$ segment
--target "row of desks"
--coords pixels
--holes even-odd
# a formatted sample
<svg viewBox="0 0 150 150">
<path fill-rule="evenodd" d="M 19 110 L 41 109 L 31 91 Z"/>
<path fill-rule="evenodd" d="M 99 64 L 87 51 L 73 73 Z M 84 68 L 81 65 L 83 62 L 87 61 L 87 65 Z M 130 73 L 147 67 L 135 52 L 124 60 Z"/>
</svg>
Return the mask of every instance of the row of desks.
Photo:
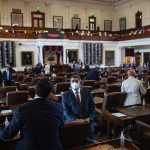
<svg viewBox="0 0 150 150">
<path fill-rule="evenodd" d="M 120 126 L 122 129 L 128 126 L 129 125 L 131 125 L 135 123 L 135 120 L 144 120 L 142 121 L 149 119 L 150 121 L 150 106 L 146 105 L 146 106 L 137 105 L 135 106 L 131 106 L 122 108 L 118 108 L 111 110 L 113 109 L 109 110 L 102 110 L 105 121 L 106 119 L 107 125 L 107 135 L 109 139 L 111 136 L 111 124 L 113 124 L 115 126 Z"/>
</svg>

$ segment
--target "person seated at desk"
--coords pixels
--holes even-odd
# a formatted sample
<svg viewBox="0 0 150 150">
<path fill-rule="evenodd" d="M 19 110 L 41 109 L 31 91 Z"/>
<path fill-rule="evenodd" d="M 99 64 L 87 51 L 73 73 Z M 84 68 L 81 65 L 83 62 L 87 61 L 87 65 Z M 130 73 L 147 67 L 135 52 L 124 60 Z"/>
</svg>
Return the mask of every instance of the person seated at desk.
<svg viewBox="0 0 150 150">
<path fill-rule="evenodd" d="M 131 69 L 132 70 L 128 70 L 127 75 L 128 73 L 128 79 L 126 79 L 126 80 L 122 82 L 121 91 L 121 92 L 125 92 L 127 93 L 127 97 L 125 101 L 124 106 L 139 104 L 141 103 L 141 94 L 145 94 L 146 92 L 146 91 L 143 86 L 142 81 L 141 81 L 137 79 L 136 80 L 136 75 L 135 71 Z"/>
<path fill-rule="evenodd" d="M 48 99 L 49 95 L 51 95 L 52 91 L 52 86 L 53 88 L 51 81 L 48 79 L 42 79 L 37 83 L 36 90 L 36 95 L 34 100 L 30 102 L 24 104 L 18 107 L 11 121 L 8 126 L 3 129 L 0 130 L 0 140 L 4 140 L 14 138 L 20 130 L 20 138 L 18 144 L 17 142 L 16 150 L 61 150 L 63 149 L 61 144 L 59 140 L 59 132 L 64 123 L 63 112 L 63 108 L 61 104 L 53 102 L 51 99 Z"/>
<path fill-rule="evenodd" d="M 88 138 L 93 139 L 94 129 L 94 123 L 95 109 L 95 105 L 90 91 L 89 90 L 80 88 L 80 84 L 81 80 L 79 76 L 77 75 L 73 75 L 71 78 L 70 82 L 71 86 L 71 89 L 66 92 L 62 95 L 62 98 L 63 112 L 65 119 L 66 122 L 70 122 L 79 119 L 83 119 L 90 118 L 90 127 L 88 135 Z"/>
</svg>

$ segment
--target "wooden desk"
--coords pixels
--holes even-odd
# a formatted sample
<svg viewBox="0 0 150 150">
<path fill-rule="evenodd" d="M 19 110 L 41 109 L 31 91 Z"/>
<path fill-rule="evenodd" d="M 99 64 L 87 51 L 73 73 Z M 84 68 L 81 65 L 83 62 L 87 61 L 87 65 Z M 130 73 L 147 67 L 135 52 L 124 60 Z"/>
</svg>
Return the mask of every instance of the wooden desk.
<svg viewBox="0 0 150 150">
<path fill-rule="evenodd" d="M 112 146 L 113 147 L 115 148 L 113 149 L 121 150 L 119 139 L 114 139 L 112 140 L 101 142 L 87 146 L 83 147 L 80 148 L 80 147 L 75 150 L 100 150 L 100 146 L 106 144 L 108 144 Z M 138 150 L 140 149 L 136 147 L 133 143 L 126 139 L 125 140 L 125 149 L 123 150 Z"/>
<path fill-rule="evenodd" d="M 101 88 L 97 89 L 92 90 L 92 92 L 91 92 L 94 98 L 95 97 L 102 97 L 103 99 L 104 95 L 105 89 L 102 89 Z"/>
<path fill-rule="evenodd" d="M 129 106 L 131 107 L 117 108 L 114 110 L 102 110 L 104 117 L 104 118 L 107 122 L 107 135 L 109 139 L 110 137 L 110 129 L 111 131 L 110 127 L 111 127 L 110 125 L 111 123 L 117 126 L 119 126 L 123 128 L 131 124 L 134 124 L 136 119 L 141 120 L 150 119 L 150 108 L 146 106 L 147 107 L 139 106 Z M 114 116 L 113 113 L 117 113 L 117 112 L 125 114 L 127 116 L 120 117 Z"/>
</svg>

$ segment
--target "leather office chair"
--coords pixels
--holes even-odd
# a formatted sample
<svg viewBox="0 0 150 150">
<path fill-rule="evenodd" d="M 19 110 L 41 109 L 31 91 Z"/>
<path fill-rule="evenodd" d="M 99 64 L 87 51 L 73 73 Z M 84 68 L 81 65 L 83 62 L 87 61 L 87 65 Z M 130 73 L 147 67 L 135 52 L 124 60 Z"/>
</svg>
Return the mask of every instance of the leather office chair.
<svg viewBox="0 0 150 150">
<path fill-rule="evenodd" d="M 82 86 L 92 86 L 93 87 L 95 83 L 95 80 L 85 80 L 82 82 Z"/>
<path fill-rule="evenodd" d="M 28 89 L 30 97 L 31 98 L 33 98 L 34 100 L 35 94 L 35 86 L 29 86 Z"/>
<path fill-rule="evenodd" d="M 53 82 L 54 84 L 58 83 L 63 82 L 65 81 L 65 77 L 53 77 Z"/>
<path fill-rule="evenodd" d="M 36 85 L 37 83 L 40 79 L 41 78 L 32 78 L 32 85 Z"/>
<path fill-rule="evenodd" d="M 117 84 L 107 84 L 106 87 L 106 93 L 119 92 L 121 92 L 121 85 Z"/>
<path fill-rule="evenodd" d="M 24 84 L 31 85 L 32 83 L 32 77 L 24 77 L 23 82 Z"/>
<path fill-rule="evenodd" d="M 18 75 L 17 77 L 17 81 L 21 83 L 23 83 L 24 75 Z"/>
<path fill-rule="evenodd" d="M 140 148 L 144 150 L 149 150 L 150 135 L 150 122 L 148 123 L 143 122 L 139 121 L 136 121 L 137 128 L 138 132 L 138 139 L 137 139 L 140 144 Z"/>
<path fill-rule="evenodd" d="M 118 107 L 123 107 L 124 105 L 124 103 L 126 99 L 127 93 L 123 92 L 115 92 L 113 93 L 109 93 L 104 96 L 104 98 L 102 106 L 103 109 L 110 109 Z"/>
<path fill-rule="evenodd" d="M 60 83 L 56 83 L 55 92 L 57 94 L 61 94 L 59 93 L 64 92 L 68 90 L 69 90 L 70 84 L 70 82 L 62 82 Z"/>
<path fill-rule="evenodd" d="M 80 75 L 81 80 L 85 80 L 85 79 L 87 75 L 87 73 L 79 73 L 79 77 Z"/>
<path fill-rule="evenodd" d="M 68 123 L 65 124 L 62 128 L 60 134 L 60 139 L 62 144 L 64 148 L 64 150 L 72 149 L 77 147 L 84 146 L 86 144 L 87 140 L 88 130 L 89 126 L 89 122 L 88 120 L 84 120 L 82 121 L 75 121 Z"/>
<path fill-rule="evenodd" d="M 12 78 L 13 82 L 17 81 L 17 74 L 12 74 Z"/>
<path fill-rule="evenodd" d="M 109 76 L 107 79 L 107 83 L 110 84 L 115 83 L 117 80 L 117 78 L 113 76 Z"/>
<path fill-rule="evenodd" d="M 28 85 L 26 84 L 19 84 L 18 89 L 20 91 L 28 91 Z"/>
<path fill-rule="evenodd" d="M 8 92 L 16 91 L 16 86 L 3 86 L 5 87 L 0 87 L 0 97 L 2 98 L 6 98 L 7 91 Z"/>
<path fill-rule="evenodd" d="M 20 104 L 22 104 L 28 101 L 29 92 L 27 91 L 15 91 L 13 92 L 9 92 L 7 93 L 6 102 L 6 106 L 16 106 Z"/>
<path fill-rule="evenodd" d="M 57 73 L 57 76 L 60 77 L 65 77 L 66 75 L 66 73 L 64 72 L 61 72 Z"/>
</svg>

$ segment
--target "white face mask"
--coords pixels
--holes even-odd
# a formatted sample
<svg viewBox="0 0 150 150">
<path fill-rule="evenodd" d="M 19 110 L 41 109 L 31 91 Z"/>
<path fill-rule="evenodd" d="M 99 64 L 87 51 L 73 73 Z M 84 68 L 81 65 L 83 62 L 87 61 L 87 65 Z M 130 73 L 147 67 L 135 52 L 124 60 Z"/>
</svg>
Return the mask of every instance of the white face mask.
<svg viewBox="0 0 150 150">
<path fill-rule="evenodd" d="M 74 82 L 72 83 L 71 84 L 72 89 L 77 90 L 79 89 L 80 85 L 79 83 Z"/>
</svg>

